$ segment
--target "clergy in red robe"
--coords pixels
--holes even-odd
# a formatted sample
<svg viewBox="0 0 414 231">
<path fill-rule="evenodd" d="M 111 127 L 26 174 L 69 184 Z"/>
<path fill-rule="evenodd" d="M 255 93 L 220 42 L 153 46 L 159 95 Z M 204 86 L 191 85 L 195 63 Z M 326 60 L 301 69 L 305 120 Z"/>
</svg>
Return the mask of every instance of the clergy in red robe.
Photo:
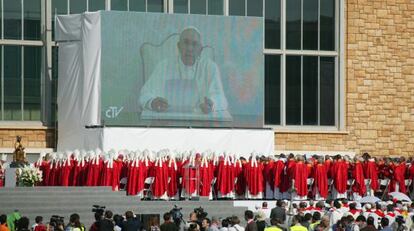
<svg viewBox="0 0 414 231">
<path fill-rule="evenodd" d="M 178 165 L 175 158 L 172 156 L 173 157 L 168 157 L 166 162 L 168 163 L 168 174 L 169 180 L 167 188 L 167 193 L 168 197 L 173 199 L 177 199 L 179 198 L 178 193 L 178 184 L 179 180 L 178 171 Z"/>
<path fill-rule="evenodd" d="M 352 176 L 354 180 L 354 184 L 352 186 L 352 191 L 360 197 L 362 197 L 364 196 L 366 192 L 366 188 L 364 174 L 363 165 L 361 161 L 361 160 L 356 158 L 355 161 L 355 162 L 352 167 L 353 167 L 352 172 Z"/>
<path fill-rule="evenodd" d="M 398 191 L 399 192 L 406 193 L 405 178 L 406 167 L 405 158 L 401 156 L 400 160 L 395 163 L 394 164 L 392 168 L 393 168 L 394 175 L 393 173 L 393 178 L 391 181 L 390 188 L 390 192 Z"/>
<path fill-rule="evenodd" d="M 332 175 L 334 182 L 334 197 L 335 199 L 340 198 L 346 198 L 348 175 L 348 164 L 344 161 L 340 155 L 336 155 L 336 160 L 333 164 L 332 169 Z"/>
<path fill-rule="evenodd" d="M 199 195 L 205 197 L 210 196 L 211 190 L 211 185 L 214 175 L 213 163 L 209 161 L 208 160 L 206 156 L 204 155 L 201 163 L 199 171 L 200 177 L 200 188 Z"/>
<path fill-rule="evenodd" d="M 322 159 L 319 159 L 318 162 L 314 168 L 314 179 L 313 194 L 315 195 L 315 199 L 318 200 L 323 200 L 327 198 L 328 194 L 328 177 L 326 167 Z"/>
<path fill-rule="evenodd" d="M 298 197 L 301 198 L 306 198 L 306 197 L 308 193 L 307 179 L 309 174 L 308 171 L 308 167 L 306 163 L 304 163 L 304 158 L 303 156 L 299 156 L 295 165 L 294 170 L 294 176 L 293 174 L 295 192 Z"/>
<path fill-rule="evenodd" d="M 284 187 L 284 184 L 285 185 L 283 181 L 284 179 L 285 168 L 285 164 L 286 160 L 283 155 L 277 160 L 273 167 L 274 183 L 274 190 L 273 188 L 274 194 L 274 198 L 277 199 L 283 199 L 283 193 L 287 191 L 287 187 Z"/>
<path fill-rule="evenodd" d="M 250 161 L 250 162 L 245 165 L 245 175 L 247 186 L 248 193 L 248 198 L 253 199 L 258 199 L 263 197 L 263 187 L 264 189 L 263 182 L 263 164 L 254 157 L 252 157 Z"/>
<path fill-rule="evenodd" d="M 371 158 L 367 160 L 366 161 L 364 167 L 364 175 L 366 179 L 370 179 L 370 187 L 374 192 L 378 190 L 379 189 L 378 176 L 378 169 L 375 159 Z"/>
<path fill-rule="evenodd" d="M 162 157 L 158 157 L 153 167 L 155 175 L 154 174 L 153 192 L 153 196 L 156 198 L 166 199 L 167 195 L 168 179 L 168 166 L 164 161 Z"/>
</svg>

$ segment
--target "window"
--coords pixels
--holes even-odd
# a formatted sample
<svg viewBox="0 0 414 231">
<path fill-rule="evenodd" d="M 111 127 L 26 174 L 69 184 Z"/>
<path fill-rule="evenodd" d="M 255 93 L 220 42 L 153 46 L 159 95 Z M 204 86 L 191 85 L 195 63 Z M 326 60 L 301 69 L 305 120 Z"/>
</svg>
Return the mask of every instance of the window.
<svg viewBox="0 0 414 231">
<path fill-rule="evenodd" d="M 176 13 L 182 13 L 186 14 L 190 12 L 192 14 L 201 14 L 206 15 L 204 14 L 213 15 L 224 15 L 223 8 L 224 5 L 223 0 L 174 0 L 173 3 L 173 12 Z"/>
<path fill-rule="evenodd" d="M 229 15 L 240 16 L 252 16 L 261 17 L 263 14 L 263 3 L 262 1 L 254 0 L 228 0 L 229 8 Z"/>
<path fill-rule="evenodd" d="M 265 0 L 265 74 L 265 125 L 296 126 L 338 126 L 336 118 L 336 112 L 339 106 L 336 91 L 339 82 L 338 65 L 339 56 L 337 36 L 338 18 L 336 14 L 339 0 Z"/>
</svg>

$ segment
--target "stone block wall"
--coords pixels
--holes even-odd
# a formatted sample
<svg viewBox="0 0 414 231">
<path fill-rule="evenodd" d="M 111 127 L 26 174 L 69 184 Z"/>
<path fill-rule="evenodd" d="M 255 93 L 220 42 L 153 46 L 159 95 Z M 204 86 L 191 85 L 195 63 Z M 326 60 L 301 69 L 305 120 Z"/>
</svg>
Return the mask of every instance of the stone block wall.
<svg viewBox="0 0 414 231">
<path fill-rule="evenodd" d="M 276 150 L 311 150 L 352 151 L 359 153 L 367 151 L 375 155 L 385 156 L 390 155 L 414 155 L 414 0 L 344 0 L 346 4 L 346 20 L 345 24 L 346 30 L 345 46 L 346 82 L 345 92 L 346 100 L 346 131 L 350 134 L 290 133 L 281 133 L 275 132 Z"/>
<path fill-rule="evenodd" d="M 17 128 L 0 128 L 0 148 L 14 148 L 14 144 L 18 135 L 22 136 L 22 143 L 24 147 L 29 148 L 55 148 L 55 130 L 50 128 L 39 129 Z"/>
</svg>

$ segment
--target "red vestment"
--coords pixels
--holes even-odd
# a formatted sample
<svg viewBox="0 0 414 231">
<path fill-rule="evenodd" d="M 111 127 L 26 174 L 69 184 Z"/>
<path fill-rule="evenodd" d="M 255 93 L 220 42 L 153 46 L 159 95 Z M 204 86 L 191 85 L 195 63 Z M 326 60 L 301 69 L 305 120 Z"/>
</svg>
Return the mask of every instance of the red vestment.
<svg viewBox="0 0 414 231">
<path fill-rule="evenodd" d="M 300 197 L 307 196 L 308 191 L 307 182 L 308 175 L 309 175 L 308 171 L 308 167 L 303 161 L 299 161 L 295 164 L 294 171 L 294 175 L 295 185 L 294 185 L 297 195 L 302 196 Z"/>
<path fill-rule="evenodd" d="M 395 164 L 394 163 L 393 169 L 394 175 L 392 181 L 391 179 L 390 192 L 392 192 L 396 191 L 396 184 L 400 185 L 399 186 L 399 192 L 406 193 L 405 178 L 406 165 L 405 162 L 401 162 L 403 163 Z"/>
<path fill-rule="evenodd" d="M 236 179 L 235 189 L 236 195 L 241 196 L 245 195 L 247 183 L 246 183 L 244 167 L 242 167 L 246 165 L 241 162 L 242 161 L 236 161 L 236 162 L 233 169 L 234 175 Z"/>
<path fill-rule="evenodd" d="M 377 191 L 379 189 L 378 176 L 378 169 L 376 164 L 373 160 L 369 160 L 365 163 L 364 170 L 364 175 L 366 179 L 371 179 L 371 188 L 375 191 Z"/>
<path fill-rule="evenodd" d="M 165 194 L 167 190 L 168 180 L 168 168 L 167 163 L 164 163 L 164 162 L 160 157 L 153 166 L 155 175 L 154 175 L 153 194 L 156 197 L 161 197 Z"/>
<path fill-rule="evenodd" d="M 203 160 L 206 162 L 202 162 L 201 166 L 200 167 L 200 196 L 209 196 L 211 187 L 211 183 L 213 179 L 213 168 L 212 163 L 211 163 L 206 160 Z"/>
<path fill-rule="evenodd" d="M 283 186 L 283 182 L 284 172 L 285 164 L 282 160 L 278 160 L 274 165 L 273 167 L 274 183 L 274 187 L 279 188 L 280 193 L 281 192 L 285 192 L 287 190 L 283 191 L 282 190 Z"/>
<path fill-rule="evenodd" d="M 335 189 L 340 193 L 342 194 L 346 192 L 347 188 L 348 174 L 348 164 L 342 160 L 338 160 L 337 162 L 333 163 L 332 172 L 332 177 L 333 175 Z"/>
<path fill-rule="evenodd" d="M 261 192 L 263 192 L 263 176 L 262 172 L 263 168 L 263 164 L 258 162 L 249 162 L 244 166 L 245 168 L 245 176 L 248 189 L 250 194 L 253 195 L 257 195 Z"/>
<path fill-rule="evenodd" d="M 352 191 L 357 193 L 361 196 L 365 195 L 366 191 L 365 178 L 364 179 L 363 169 L 363 165 L 361 162 L 357 161 L 356 161 L 353 167 L 352 176 L 354 180 L 354 183 L 352 187 Z"/>
<path fill-rule="evenodd" d="M 226 160 L 222 159 L 219 162 L 218 169 L 217 184 L 217 190 L 220 194 L 224 196 L 232 192 L 233 192 L 234 188 L 235 178 L 235 172 L 234 168 L 232 164 L 228 159 L 226 156 Z"/>
<path fill-rule="evenodd" d="M 326 166 L 323 164 L 317 164 L 314 168 L 314 188 L 317 188 L 319 193 L 321 197 L 327 198 L 328 194 L 328 182 Z"/>
<path fill-rule="evenodd" d="M 170 159 L 168 165 L 168 172 L 169 180 L 167 188 L 167 195 L 170 197 L 175 197 L 178 191 L 178 182 L 179 180 L 177 172 L 178 172 L 178 166 L 175 160 L 174 159 Z"/>
</svg>

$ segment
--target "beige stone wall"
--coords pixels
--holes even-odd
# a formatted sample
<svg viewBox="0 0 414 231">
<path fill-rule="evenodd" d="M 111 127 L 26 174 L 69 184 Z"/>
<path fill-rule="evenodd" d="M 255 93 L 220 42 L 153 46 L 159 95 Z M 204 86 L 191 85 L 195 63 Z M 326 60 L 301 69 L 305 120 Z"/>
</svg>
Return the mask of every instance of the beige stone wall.
<svg viewBox="0 0 414 231">
<path fill-rule="evenodd" d="M 358 153 L 366 151 L 376 155 L 414 155 L 414 0 L 346 0 L 346 36 L 345 40 L 346 52 L 346 130 L 350 135 L 339 134 L 279 133 L 275 134 L 276 150 L 311 150 L 354 151 Z"/>
<path fill-rule="evenodd" d="M 24 128 L 26 129 L 6 128 L 0 128 L 0 148 L 14 148 L 14 144 L 16 140 L 16 136 L 18 135 L 22 136 L 22 143 L 24 147 L 29 148 L 54 148 L 55 144 L 54 135 L 54 129 L 30 129 Z"/>
</svg>

